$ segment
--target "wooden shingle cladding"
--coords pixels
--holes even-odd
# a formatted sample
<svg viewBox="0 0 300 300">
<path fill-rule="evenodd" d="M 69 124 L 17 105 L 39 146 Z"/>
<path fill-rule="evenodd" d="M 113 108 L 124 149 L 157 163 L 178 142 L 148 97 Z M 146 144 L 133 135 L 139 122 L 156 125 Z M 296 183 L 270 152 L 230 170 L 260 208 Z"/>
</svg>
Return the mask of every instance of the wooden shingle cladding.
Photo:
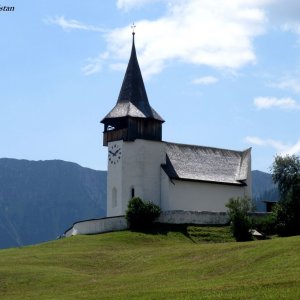
<svg viewBox="0 0 300 300">
<path fill-rule="evenodd" d="M 129 102 L 120 102 L 122 103 L 117 102 L 117 103 L 113 109 L 109 112 L 101 122 L 102 123 L 107 123 L 112 122 L 112 119 L 115 119 L 124 117 L 145 118 L 151 118 L 163 123 L 164 121 L 161 117 L 149 104 L 145 105 L 145 103 L 141 103 L 141 104 L 137 106 L 132 103 L 133 102 L 127 101 Z M 146 106 L 148 106 L 148 109 L 146 109 Z"/>
<path fill-rule="evenodd" d="M 223 184 L 238 185 L 242 186 L 247 184 L 248 174 L 251 167 L 251 148 L 247 149 L 244 151 L 238 151 L 209 147 L 190 145 L 171 143 L 166 143 L 166 163 L 161 166 L 170 179 L 178 180 L 199 181 Z"/>
<path fill-rule="evenodd" d="M 162 123 L 154 119 L 150 119 L 136 118 L 127 117 L 125 118 L 120 118 L 120 120 L 116 120 L 108 126 L 105 126 L 105 130 L 103 134 L 103 145 L 107 146 L 108 142 L 119 140 L 129 141 L 133 141 L 136 139 L 143 139 L 150 140 L 161 141 L 162 137 Z M 109 128 L 114 128 L 110 130 Z"/>
</svg>

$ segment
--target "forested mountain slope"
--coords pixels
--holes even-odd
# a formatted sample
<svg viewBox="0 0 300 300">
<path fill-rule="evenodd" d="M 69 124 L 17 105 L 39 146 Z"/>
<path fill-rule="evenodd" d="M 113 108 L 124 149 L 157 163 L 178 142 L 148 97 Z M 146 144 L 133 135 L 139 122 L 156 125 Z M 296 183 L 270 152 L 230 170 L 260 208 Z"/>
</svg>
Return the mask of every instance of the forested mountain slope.
<svg viewBox="0 0 300 300">
<path fill-rule="evenodd" d="M 98 218 L 106 215 L 106 172 L 84 168 L 74 163 L 59 160 L 39 161 L 34 161 L 11 159 L 4 158 L 0 160 L 0 248 L 25 245 L 31 244 L 54 239 L 75 222 L 79 220 L 93 218 Z"/>
</svg>

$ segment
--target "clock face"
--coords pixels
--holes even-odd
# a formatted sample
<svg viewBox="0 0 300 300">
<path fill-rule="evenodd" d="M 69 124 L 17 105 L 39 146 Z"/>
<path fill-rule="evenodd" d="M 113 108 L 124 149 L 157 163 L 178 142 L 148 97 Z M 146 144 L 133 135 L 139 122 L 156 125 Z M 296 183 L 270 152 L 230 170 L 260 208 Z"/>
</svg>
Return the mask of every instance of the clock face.
<svg viewBox="0 0 300 300">
<path fill-rule="evenodd" d="M 108 152 L 108 159 L 109 163 L 113 164 L 117 164 L 118 162 L 121 158 L 121 148 L 120 146 L 116 144 L 113 144 L 109 147 Z"/>
</svg>

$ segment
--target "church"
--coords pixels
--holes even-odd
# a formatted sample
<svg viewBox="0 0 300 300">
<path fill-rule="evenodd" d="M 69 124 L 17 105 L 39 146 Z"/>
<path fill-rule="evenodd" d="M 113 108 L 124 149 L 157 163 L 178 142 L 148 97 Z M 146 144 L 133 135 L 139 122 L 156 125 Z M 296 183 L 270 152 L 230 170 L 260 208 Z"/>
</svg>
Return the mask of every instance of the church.
<svg viewBox="0 0 300 300">
<path fill-rule="evenodd" d="M 113 108 L 100 122 L 104 124 L 103 145 L 108 147 L 107 203 L 107 217 L 121 216 L 125 214 L 129 200 L 133 197 L 139 197 L 146 201 L 150 201 L 159 206 L 163 212 L 176 211 L 205 212 L 223 212 L 227 210 L 225 206 L 229 199 L 233 197 L 251 197 L 251 148 L 241 151 L 223 149 L 204 146 L 182 144 L 162 141 L 162 128 L 165 121 L 151 106 L 148 99 L 137 57 L 135 46 L 135 34 L 133 31 L 132 47 L 129 61 L 117 102 Z"/>
</svg>

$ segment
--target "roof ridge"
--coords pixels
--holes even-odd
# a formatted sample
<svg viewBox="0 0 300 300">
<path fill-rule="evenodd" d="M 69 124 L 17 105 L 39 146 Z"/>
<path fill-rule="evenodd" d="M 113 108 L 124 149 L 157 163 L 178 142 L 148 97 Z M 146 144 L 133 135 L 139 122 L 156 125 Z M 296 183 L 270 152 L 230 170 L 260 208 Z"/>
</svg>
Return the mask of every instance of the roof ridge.
<svg viewBox="0 0 300 300">
<path fill-rule="evenodd" d="M 222 148 L 207 146 L 191 144 L 179 143 L 164 141 L 164 143 L 172 145 L 185 146 L 193 147 L 198 148 L 202 148 L 211 149 L 227 151 L 233 152 L 240 153 L 244 155 L 246 155 L 246 151 L 247 152 L 251 151 L 251 147 L 243 150 L 234 150 L 230 149 Z"/>
</svg>

